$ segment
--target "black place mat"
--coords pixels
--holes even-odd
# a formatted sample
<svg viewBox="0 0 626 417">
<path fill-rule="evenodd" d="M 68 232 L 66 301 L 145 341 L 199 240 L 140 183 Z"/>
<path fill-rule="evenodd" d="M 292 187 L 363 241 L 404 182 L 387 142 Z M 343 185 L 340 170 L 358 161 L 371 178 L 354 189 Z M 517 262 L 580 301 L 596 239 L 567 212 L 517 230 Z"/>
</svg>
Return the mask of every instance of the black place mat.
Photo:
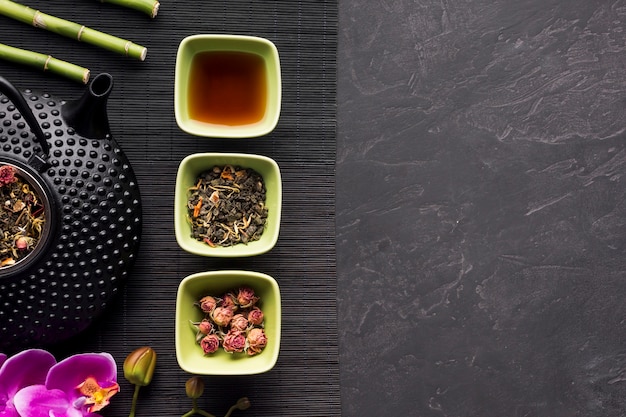
<svg viewBox="0 0 626 417">
<path fill-rule="evenodd" d="M 270 274 L 279 282 L 283 303 L 283 324 L 280 356 L 274 369 L 266 374 L 242 377 L 206 377 L 207 388 L 200 404 L 215 415 L 223 415 L 231 403 L 244 394 L 252 400 L 253 408 L 235 415 L 276 416 L 340 416 L 336 302 L 334 173 L 335 165 L 337 5 L 335 1 L 162 1 L 160 14 L 153 20 L 138 12 L 93 1 L 38 1 L 24 3 L 34 8 L 128 39 L 149 48 L 146 62 L 140 62 L 0 17 L 0 43 L 41 52 L 90 68 L 92 75 L 105 71 L 113 75 L 115 84 L 108 106 L 111 131 L 128 156 L 137 175 L 142 196 L 144 222 L 141 247 L 137 262 L 116 302 L 88 330 L 64 345 L 51 348 L 59 358 L 83 351 L 108 351 L 117 359 L 122 390 L 103 414 L 110 416 L 128 413 L 132 390 L 121 375 L 121 365 L 127 353 L 142 344 L 156 348 L 160 358 L 153 383 L 141 393 L 138 415 L 183 415 L 191 405 L 184 392 L 184 383 L 190 375 L 179 369 L 175 356 L 174 337 L 175 296 L 180 279 L 199 271 L 226 269 L 246 269 Z M 276 159 L 283 175 L 283 216 L 278 244 L 267 254 L 245 259 L 219 259 L 198 257 L 182 251 L 175 242 L 173 226 L 173 196 L 177 165 L 188 154 L 207 151 L 256 153 Z M 175 123 L 173 104 L 174 69 L 177 46 L 185 36 L 200 33 L 227 33 L 263 36 L 274 42 L 280 52 L 283 81 L 283 104 L 280 122 L 275 131 L 262 139 L 222 140 L 191 137 L 181 131 Z M 19 87 L 48 91 L 58 97 L 72 99 L 82 94 L 83 86 L 58 76 L 0 61 L 0 74 Z"/>
</svg>

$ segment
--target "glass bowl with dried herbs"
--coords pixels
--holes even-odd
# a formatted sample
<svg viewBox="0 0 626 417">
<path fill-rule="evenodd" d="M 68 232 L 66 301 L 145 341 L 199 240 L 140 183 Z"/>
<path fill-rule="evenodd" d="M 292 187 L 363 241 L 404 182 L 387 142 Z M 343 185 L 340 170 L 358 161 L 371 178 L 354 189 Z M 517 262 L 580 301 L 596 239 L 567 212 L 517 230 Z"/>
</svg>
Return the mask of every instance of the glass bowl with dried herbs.
<svg viewBox="0 0 626 417">
<path fill-rule="evenodd" d="M 174 222 L 176 239 L 180 247 L 190 253 L 203 256 L 222 257 L 247 257 L 266 253 L 274 247 L 278 239 L 281 216 L 282 194 L 282 183 L 280 171 L 277 163 L 269 157 L 251 154 L 233 153 L 200 153 L 187 156 L 180 163 L 176 178 L 174 212 Z"/>
<path fill-rule="evenodd" d="M 18 272 L 36 260 L 38 256 L 43 250 L 50 233 L 51 224 L 50 220 L 52 207 L 48 198 L 41 184 L 28 172 L 8 163 L 2 163 L 0 167 L 0 275 L 13 274 Z"/>
</svg>

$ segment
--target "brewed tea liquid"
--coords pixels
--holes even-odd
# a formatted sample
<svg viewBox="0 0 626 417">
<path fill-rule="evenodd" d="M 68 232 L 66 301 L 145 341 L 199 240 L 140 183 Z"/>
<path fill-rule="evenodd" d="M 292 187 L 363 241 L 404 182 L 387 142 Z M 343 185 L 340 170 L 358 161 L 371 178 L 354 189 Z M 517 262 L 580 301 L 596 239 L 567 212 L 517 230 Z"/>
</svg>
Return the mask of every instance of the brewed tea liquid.
<svg viewBox="0 0 626 417">
<path fill-rule="evenodd" d="M 266 78 L 264 61 L 262 57 L 254 54 L 239 52 L 210 51 L 196 54 L 193 60 L 190 73 L 189 112 L 191 118 L 202 122 L 234 126 L 250 124 L 260 121 L 264 116 L 266 104 Z"/>
</svg>

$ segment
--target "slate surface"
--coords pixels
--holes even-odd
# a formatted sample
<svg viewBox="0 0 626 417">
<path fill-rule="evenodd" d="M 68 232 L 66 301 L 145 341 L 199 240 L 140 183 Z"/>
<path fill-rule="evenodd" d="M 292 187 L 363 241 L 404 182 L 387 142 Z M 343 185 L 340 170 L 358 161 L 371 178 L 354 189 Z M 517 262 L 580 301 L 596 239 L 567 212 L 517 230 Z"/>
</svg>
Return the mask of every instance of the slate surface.
<svg viewBox="0 0 626 417">
<path fill-rule="evenodd" d="M 626 138 L 625 129 L 626 3 L 622 1 L 553 0 L 389 1 L 340 1 L 338 98 L 337 231 L 342 402 L 345 416 L 494 417 L 622 417 L 626 415 L 626 205 Z"/>
<path fill-rule="evenodd" d="M 141 392 L 139 415 L 182 415 L 191 405 L 184 393 L 184 383 L 189 376 L 176 363 L 173 337 L 176 288 L 183 277 L 202 270 L 247 269 L 271 274 L 280 284 L 283 302 L 283 333 L 280 356 L 276 367 L 266 374 L 247 377 L 206 377 L 207 389 L 200 403 L 210 412 L 221 416 L 236 399 L 247 394 L 254 407 L 242 415 L 331 416 L 340 414 L 336 303 L 336 280 L 334 234 L 334 173 L 335 169 L 337 4 L 333 1 L 259 1 L 163 2 L 156 20 L 137 12 L 93 1 L 32 1 L 27 5 L 133 41 L 149 48 L 146 62 L 139 62 L 1 17 L 0 43 L 45 53 L 89 68 L 93 73 L 110 72 L 116 82 L 109 101 L 109 118 L 112 132 L 131 161 L 138 178 L 143 202 L 144 225 L 139 257 L 124 289 L 105 315 L 68 344 L 52 348 L 58 357 L 89 350 L 112 352 L 120 365 L 127 353 L 139 346 L 152 345 L 160 355 L 154 382 Z M 276 159 L 283 175 L 283 217 L 278 245 L 270 253 L 253 258 L 224 260 L 198 257 L 183 252 L 175 242 L 172 219 L 174 182 L 179 161 L 190 153 L 213 151 L 257 153 Z M 191 137 L 179 130 L 174 120 L 173 99 L 174 68 L 177 45 L 185 36 L 199 33 L 233 33 L 266 37 L 275 43 L 281 56 L 283 83 L 283 104 L 280 123 L 274 132 L 263 138 L 231 141 Z M 58 97 L 71 99 L 79 97 L 84 87 L 59 77 L 0 61 L 0 73 L 21 89 L 29 88 L 47 91 Z M 122 380 L 122 391 L 104 415 L 124 415 L 129 409 L 132 388 Z"/>
</svg>

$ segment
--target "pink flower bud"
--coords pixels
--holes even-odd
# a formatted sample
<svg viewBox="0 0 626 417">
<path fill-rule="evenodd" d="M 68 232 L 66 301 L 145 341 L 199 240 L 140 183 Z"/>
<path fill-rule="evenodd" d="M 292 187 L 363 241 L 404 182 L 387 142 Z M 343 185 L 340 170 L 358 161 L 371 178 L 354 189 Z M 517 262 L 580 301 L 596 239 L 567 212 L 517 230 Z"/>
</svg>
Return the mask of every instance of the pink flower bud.
<svg viewBox="0 0 626 417">
<path fill-rule="evenodd" d="M 247 338 L 247 354 L 251 356 L 260 353 L 267 344 L 267 338 L 263 330 L 259 328 L 254 328 L 248 333 Z"/>
<path fill-rule="evenodd" d="M 29 244 L 29 242 L 27 238 L 23 236 L 22 236 L 17 239 L 16 238 L 15 244 L 16 248 L 20 250 L 25 250 L 28 248 Z"/>
<path fill-rule="evenodd" d="M 218 336 L 214 334 L 210 334 L 205 336 L 200 342 L 200 344 L 203 350 L 204 354 L 210 354 L 216 352 L 218 349 L 220 344 L 220 340 Z"/>
<path fill-rule="evenodd" d="M 224 336 L 223 345 L 224 350 L 229 353 L 239 352 L 243 352 L 246 345 L 246 338 L 242 332 L 238 331 L 231 330 Z"/>
<path fill-rule="evenodd" d="M 205 319 L 198 324 L 198 331 L 201 333 L 205 335 L 211 333 L 214 327 L 212 323 L 209 320 Z"/>
<path fill-rule="evenodd" d="M 229 308 L 234 311 L 237 310 L 238 306 L 237 305 L 236 298 L 233 294 L 229 293 L 228 293 L 223 296 L 221 306 L 224 307 Z"/>
<path fill-rule="evenodd" d="M 248 326 L 248 319 L 242 314 L 236 314 L 232 319 L 230 323 L 230 326 L 232 330 L 243 331 L 245 331 Z"/>
<path fill-rule="evenodd" d="M 264 319 L 264 315 L 261 309 L 257 307 L 253 307 L 252 310 L 249 311 L 248 316 L 248 320 L 250 324 L 258 326 L 262 324 Z"/>
<path fill-rule="evenodd" d="M 237 297 L 237 302 L 241 307 L 245 308 L 250 307 L 257 302 L 259 298 L 255 296 L 254 292 L 251 288 L 247 287 L 240 287 Z"/>
<path fill-rule="evenodd" d="M 214 297 L 210 296 L 205 296 L 198 303 L 201 309 L 204 313 L 210 313 L 215 308 L 217 304 L 217 300 Z"/>
<path fill-rule="evenodd" d="M 211 312 L 211 317 L 216 324 L 223 327 L 229 324 L 233 316 L 233 312 L 230 308 L 224 307 L 217 307 Z"/>
<path fill-rule="evenodd" d="M 14 182 L 18 180 L 15 176 L 15 168 L 9 165 L 5 165 L 0 167 L 0 186 L 3 186 Z"/>
</svg>

